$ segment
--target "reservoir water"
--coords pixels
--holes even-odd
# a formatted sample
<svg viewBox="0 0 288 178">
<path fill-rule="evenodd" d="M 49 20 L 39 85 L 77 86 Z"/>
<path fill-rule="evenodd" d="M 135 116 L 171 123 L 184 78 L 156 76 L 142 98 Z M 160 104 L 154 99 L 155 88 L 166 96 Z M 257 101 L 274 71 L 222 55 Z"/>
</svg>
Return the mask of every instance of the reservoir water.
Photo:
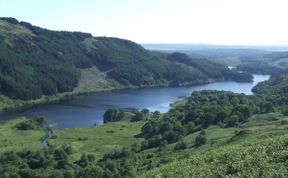
<svg viewBox="0 0 288 178">
<path fill-rule="evenodd" d="M 39 116 L 45 117 L 54 125 L 54 129 L 58 129 L 78 127 L 89 127 L 95 124 L 102 124 L 102 117 L 105 111 L 110 108 L 131 109 L 140 109 L 147 108 L 152 111 L 168 112 L 170 104 L 186 96 L 190 96 L 192 92 L 202 90 L 220 90 L 236 92 L 237 93 L 252 94 L 251 89 L 258 83 L 269 79 L 269 75 L 254 75 L 254 81 L 251 83 L 239 83 L 231 81 L 219 82 L 196 86 L 182 87 L 163 87 L 155 88 L 133 89 L 128 89 L 108 92 L 104 92 L 73 97 L 73 98 L 64 102 L 60 103 L 37 106 L 18 113 L 13 114 L 0 118 L 3 120 L 12 119 L 21 116 L 25 116 L 31 118 Z"/>
</svg>

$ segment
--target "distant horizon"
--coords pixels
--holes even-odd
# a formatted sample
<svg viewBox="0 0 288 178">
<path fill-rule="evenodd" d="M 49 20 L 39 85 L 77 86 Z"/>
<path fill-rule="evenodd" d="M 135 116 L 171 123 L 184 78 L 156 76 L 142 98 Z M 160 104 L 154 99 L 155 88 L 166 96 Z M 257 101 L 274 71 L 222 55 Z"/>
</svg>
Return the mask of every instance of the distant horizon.
<svg viewBox="0 0 288 178">
<path fill-rule="evenodd" d="M 132 39 L 123 38 L 115 36 L 106 36 L 96 35 L 88 31 L 72 30 L 57 29 L 57 30 L 44 27 L 40 25 L 34 24 L 32 22 L 19 19 L 14 17 L 8 16 L 1 16 L 0 18 L 14 18 L 18 20 L 20 22 L 25 22 L 30 23 L 34 26 L 41 27 L 39 28 L 47 29 L 53 31 L 57 31 L 62 32 L 60 31 L 71 32 L 90 33 L 94 36 L 92 37 L 106 37 L 115 38 L 119 38 L 131 41 L 138 43 L 142 45 L 194 45 L 213 46 L 245 46 L 250 47 L 248 46 L 255 47 L 253 46 L 257 47 L 264 46 L 262 47 L 275 46 L 287 46 L 288 48 L 288 42 L 285 44 L 245 44 L 228 44 L 212 43 L 208 43 L 184 42 L 144 42 L 138 42 Z"/>
<path fill-rule="evenodd" d="M 262 45 L 264 44 L 258 45 L 237 45 L 231 44 L 233 45 L 223 44 L 225 45 L 219 44 L 206 44 L 186 43 L 165 44 L 163 43 L 140 43 L 143 47 L 149 50 L 162 51 L 195 51 L 216 50 L 258 50 L 262 51 L 279 52 L 284 52 L 288 51 L 288 45 Z"/>
<path fill-rule="evenodd" d="M 132 41 L 142 45 L 196 45 L 201 46 L 199 45 L 208 46 L 245 46 L 250 47 L 248 46 L 255 47 L 259 47 L 264 46 L 262 47 L 276 46 L 280 46 L 282 47 L 287 46 L 288 48 L 288 43 L 286 44 L 231 44 L 207 43 L 202 43 L 184 42 L 174 42 L 176 43 L 169 42 L 165 43 L 161 42 L 143 42 L 145 43 L 135 41 L 132 39 L 123 38 L 121 39 Z M 94 36 L 92 37 L 106 37 L 115 38 L 119 38 L 121 37 L 113 36 L 99 36 L 95 35 L 88 31 L 83 31 L 75 30 L 71 31 L 67 30 L 63 30 L 59 29 L 60 30 L 55 30 L 43 27 L 39 25 L 36 25 L 28 21 L 21 20 L 14 17 L 3 17 L 1 16 L 0 18 L 14 18 L 18 20 L 20 22 L 25 22 L 30 23 L 34 26 L 40 27 L 41 28 L 50 30 L 55 31 L 71 32 L 90 33 Z"/>
<path fill-rule="evenodd" d="M 188 43 L 190 42 L 184 43 L 164 43 L 158 42 L 154 42 L 152 43 L 140 43 L 138 44 L 145 45 L 189 45 L 202 46 L 200 45 L 207 46 L 249 46 L 247 47 L 252 46 L 256 46 L 254 47 L 261 46 L 265 47 L 268 46 L 287 46 L 288 48 L 288 43 L 286 44 L 221 44 L 205 43 Z M 128 38 L 127 40 L 129 40 Z"/>
<path fill-rule="evenodd" d="M 186 45 L 205 46 L 217 46 L 238 47 L 236 46 L 243 47 L 285 47 L 287 46 L 288 48 L 288 43 L 284 44 L 229 44 L 211 43 L 202 43 L 184 42 L 174 42 L 176 43 L 170 42 L 165 43 L 161 42 L 147 42 L 141 43 L 143 42 L 138 42 L 132 39 L 123 38 L 115 36 L 99 36 L 95 35 L 88 31 L 84 31 L 74 30 L 71 31 L 67 30 L 62 30 L 60 29 L 56 30 L 43 27 L 39 25 L 36 25 L 28 21 L 21 20 L 14 17 L 3 17 L 1 16 L 0 18 L 14 18 L 18 20 L 20 22 L 26 22 L 30 23 L 34 26 L 40 27 L 41 28 L 50 30 L 55 31 L 59 31 L 59 32 L 63 31 L 68 32 L 75 32 L 86 33 L 90 33 L 94 36 L 92 37 L 105 37 L 116 38 L 120 38 L 126 40 L 132 41 L 142 45 Z"/>
<path fill-rule="evenodd" d="M 148 0 L 144 1 L 134 0 L 129 0 L 115 1 L 111 0 L 101 1 L 88 0 L 78 1 L 64 0 L 60 1 L 54 0 L 47 1 L 29 0 L 25 1 L 15 0 L 1 0 L 0 5 L 1 9 L 0 14 L 1 17 L 12 17 L 22 21 L 26 21 L 34 25 L 52 30 L 63 31 L 77 31 L 90 33 L 94 36 L 103 36 L 114 37 L 131 40 L 143 44 L 195 44 L 257 46 L 261 45 L 268 46 L 288 45 L 288 24 L 285 23 L 288 12 L 286 8 L 288 4 L 286 0 L 223 0 Z"/>
</svg>

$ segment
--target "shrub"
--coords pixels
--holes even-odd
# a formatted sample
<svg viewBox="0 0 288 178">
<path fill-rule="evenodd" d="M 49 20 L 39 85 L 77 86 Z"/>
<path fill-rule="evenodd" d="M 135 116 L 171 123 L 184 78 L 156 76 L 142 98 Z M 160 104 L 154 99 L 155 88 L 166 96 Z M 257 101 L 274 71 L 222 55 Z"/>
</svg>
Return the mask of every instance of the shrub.
<svg viewBox="0 0 288 178">
<path fill-rule="evenodd" d="M 30 120 L 28 120 L 23 122 L 22 122 L 16 125 L 16 128 L 19 130 L 31 130 L 36 128 L 35 124 Z"/>
<path fill-rule="evenodd" d="M 144 119 L 145 117 L 145 116 L 142 112 L 138 112 L 133 116 L 132 121 L 139 121 Z"/>
<path fill-rule="evenodd" d="M 124 115 L 124 112 L 118 109 L 109 109 L 104 113 L 103 117 L 103 121 L 104 123 L 118 121 L 122 119 L 123 119 Z"/>
<path fill-rule="evenodd" d="M 176 150 L 182 150 L 187 148 L 187 146 L 186 142 L 182 141 L 179 142 L 179 144 L 178 142 L 174 148 Z"/>
<path fill-rule="evenodd" d="M 207 139 L 205 135 L 206 135 L 206 132 L 203 130 L 201 130 L 200 134 L 196 137 L 195 142 L 195 146 L 197 146 L 197 147 L 202 145 L 206 143 L 207 141 Z"/>
</svg>

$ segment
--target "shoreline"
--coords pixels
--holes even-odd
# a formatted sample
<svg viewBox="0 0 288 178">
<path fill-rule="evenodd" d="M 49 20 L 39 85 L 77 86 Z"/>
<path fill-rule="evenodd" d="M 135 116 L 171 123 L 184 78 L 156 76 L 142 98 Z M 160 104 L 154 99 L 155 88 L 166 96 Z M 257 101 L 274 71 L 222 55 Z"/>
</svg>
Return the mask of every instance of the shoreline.
<svg viewBox="0 0 288 178">
<path fill-rule="evenodd" d="M 105 92 L 109 92 L 122 90 L 129 89 L 142 89 L 147 88 L 168 87 L 178 87 L 191 86 L 195 86 L 202 85 L 219 81 L 226 81 L 224 80 L 211 80 L 207 81 L 201 81 L 197 84 L 189 83 L 175 86 L 167 84 L 154 85 L 140 86 L 131 86 L 115 88 L 102 88 L 83 91 L 74 91 L 61 93 L 55 95 L 47 96 L 42 96 L 42 97 L 38 99 L 25 101 L 23 100 L 12 100 L 12 99 L 9 101 L 14 103 L 12 104 L 7 107 L 0 108 L 0 118 L 1 120 L 1 116 L 5 116 L 14 113 L 22 112 L 23 111 L 29 109 L 33 107 L 49 104 L 57 103 L 65 101 L 77 96 L 92 94 Z M 73 89 L 77 90 L 77 88 Z"/>
<path fill-rule="evenodd" d="M 81 101 L 81 95 L 87 98 L 94 97 L 93 93 L 96 94 L 94 101 L 98 101 L 97 96 L 102 93 L 106 96 L 114 96 L 120 94 L 120 96 L 122 92 L 127 93 L 142 92 L 142 88 L 145 94 L 146 88 L 149 92 L 151 89 L 156 88 L 156 91 L 160 90 L 161 92 L 162 90 L 166 91 L 165 87 L 166 88 L 174 90 L 179 91 L 185 90 L 187 96 L 191 94 L 190 89 L 192 92 L 194 87 L 199 88 L 195 90 L 209 90 L 216 90 L 215 87 L 220 91 L 223 83 L 225 87 L 227 82 L 228 90 L 231 84 L 232 85 L 231 90 L 233 92 L 239 93 L 243 92 L 247 94 L 251 92 L 250 91 L 254 82 L 238 82 L 233 81 L 229 80 L 221 80 L 209 80 L 209 82 L 203 82 L 199 84 L 180 86 L 163 85 L 139 87 L 121 87 L 113 88 L 109 87 L 95 90 L 94 91 L 84 92 L 73 92 L 66 93 L 56 97 L 48 102 L 38 103 L 21 108 L 17 108 L 17 110 L 10 110 L 10 112 L 3 113 L 0 117 L 0 122 L 4 122 L 10 120 L 23 116 L 25 117 L 32 118 L 39 116 L 45 117 L 51 121 L 51 123 L 57 123 L 63 124 L 61 119 L 64 118 L 64 125 L 65 123 L 65 118 L 68 122 L 72 118 L 77 119 L 78 115 L 82 117 L 77 110 L 71 110 L 71 112 L 64 114 L 62 113 L 62 109 L 60 115 L 55 112 L 53 113 L 50 108 L 56 106 L 56 107 L 64 105 L 72 100 L 77 100 L 79 95 Z M 80 125 L 81 128 L 91 127 L 95 122 L 98 123 L 98 121 L 95 121 L 91 124 L 91 118 L 98 118 L 102 117 L 103 109 L 93 108 L 97 111 L 92 111 L 88 110 L 88 115 L 86 116 L 90 119 L 83 120 Z M 64 128 L 77 128 L 71 124 L 68 126 L 57 126 L 57 124 L 54 129 L 58 130 L 62 130 Z M 259 76 L 253 75 L 256 82 L 262 81 L 266 80 L 266 77 Z M 245 89 L 238 91 L 237 89 L 234 91 L 235 86 L 242 86 L 242 83 Z M 68 114 L 75 111 L 75 115 Z M 148 108 L 150 109 L 148 105 L 143 108 Z M 67 112 L 65 107 L 64 109 L 64 113 Z M 133 108 L 133 103 L 130 107 L 130 104 L 129 107 Z M 85 124 L 86 121 L 90 123 L 90 124 Z M 174 101 L 169 102 L 170 104 L 174 102 Z M 214 87 L 214 82 L 216 84 Z M 164 111 L 163 113 L 168 112 Z M 162 95 L 166 95 L 165 93 Z M 116 100 L 113 102 L 117 102 Z M 40 114 L 38 113 L 40 110 Z M 101 112 L 99 116 L 99 112 Z M 49 113 L 51 114 L 44 114 Z M 101 102 L 101 96 L 100 99 Z M 93 115 L 90 114 L 93 113 Z"/>
<path fill-rule="evenodd" d="M 115 87 L 108 87 L 89 89 L 83 89 L 76 87 L 73 91 L 69 92 L 60 93 L 55 95 L 47 96 L 41 96 L 43 97 L 38 99 L 25 101 L 21 100 L 10 100 L 11 104 L 6 107 L 0 108 L 0 123 L 1 121 L 1 117 L 9 116 L 11 114 L 19 113 L 37 106 L 48 105 L 50 104 L 63 102 L 63 101 L 72 99 L 72 98 L 77 96 L 93 94 L 106 92 L 110 92 L 129 89 L 141 89 L 150 88 L 175 87 L 196 86 L 208 84 L 216 82 L 225 81 L 233 81 L 239 83 L 253 83 L 254 78 L 252 81 L 242 82 L 244 81 L 225 80 L 222 78 L 218 78 L 220 79 L 210 79 L 206 81 L 201 81 L 201 80 L 194 82 L 188 82 L 177 85 L 173 85 L 166 83 L 161 84 L 157 85 L 153 85 L 133 86 L 121 86 L 119 85 Z"/>
</svg>

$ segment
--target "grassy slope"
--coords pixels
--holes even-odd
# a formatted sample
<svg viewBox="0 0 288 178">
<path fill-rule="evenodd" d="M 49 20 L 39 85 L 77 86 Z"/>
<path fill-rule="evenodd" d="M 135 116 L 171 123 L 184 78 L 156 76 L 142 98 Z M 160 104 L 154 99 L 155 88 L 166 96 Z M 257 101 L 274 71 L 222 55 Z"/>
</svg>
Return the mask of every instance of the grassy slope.
<svg viewBox="0 0 288 178">
<path fill-rule="evenodd" d="M 22 39 L 24 38 L 25 39 L 33 37 L 34 35 L 30 30 L 20 25 L 17 25 L 9 23 L 5 21 L 0 20 L 0 34 L 1 34 L 5 37 L 4 42 L 6 44 L 11 47 L 14 47 L 13 40 L 15 37 Z"/>
<path fill-rule="evenodd" d="M 15 128 L 16 125 L 27 120 L 24 118 L 20 118 L 14 120 L 5 122 L 5 123 L 0 125 L 0 154 L 7 151 L 18 151 L 29 150 L 34 151 L 42 149 L 43 147 L 41 143 L 41 138 L 46 135 L 44 130 L 26 130 L 22 131 Z"/>
<path fill-rule="evenodd" d="M 95 154 L 97 159 L 100 159 L 104 154 L 116 149 L 130 146 L 134 143 L 138 143 L 143 140 L 135 137 L 135 136 L 139 134 L 142 126 L 144 125 L 144 122 L 138 122 L 120 121 L 118 122 L 113 122 L 103 125 L 90 128 L 86 128 L 66 129 L 57 131 L 56 130 L 54 134 L 58 137 L 55 139 L 50 139 L 49 143 L 53 146 L 69 145 L 72 146 L 73 152 L 71 159 L 73 161 L 80 158 L 81 154 L 84 153 Z"/>
<path fill-rule="evenodd" d="M 140 177 L 155 177 L 153 176 L 162 177 L 287 177 L 288 173 L 287 166 L 282 159 L 287 157 L 287 150 L 286 150 L 288 135 L 283 135 L 281 136 L 276 136 L 259 140 L 255 139 L 251 145 L 251 141 L 227 146 L 207 152 L 201 155 L 196 155 L 188 159 L 183 159 L 155 169 L 144 174 Z"/>
<path fill-rule="evenodd" d="M 102 91 L 106 90 L 110 90 L 120 88 L 124 87 L 123 86 L 117 82 L 113 80 L 108 78 L 105 74 L 95 67 L 91 67 L 93 68 L 81 69 L 81 76 L 79 80 L 78 85 L 74 90 L 73 92 L 77 93 L 92 92 Z"/>
<path fill-rule="evenodd" d="M 271 151 L 281 155 L 288 156 L 287 150 L 288 128 L 288 118 L 275 113 L 269 113 L 271 114 L 255 115 L 251 117 L 250 121 L 242 125 L 238 128 L 222 128 L 215 126 L 210 127 L 206 130 L 207 144 L 200 147 L 193 147 L 194 140 L 198 133 L 191 134 L 185 137 L 184 141 L 188 144 L 189 148 L 185 150 L 176 152 L 171 152 L 170 157 L 173 162 L 159 167 L 143 173 L 140 177 L 152 177 L 156 176 L 161 177 L 218 177 L 230 177 L 240 177 L 247 176 L 258 177 L 265 173 L 265 177 L 270 177 L 273 175 L 280 176 L 285 173 L 287 177 L 288 170 L 280 160 L 278 164 L 277 160 L 270 153 Z M 230 170 L 234 173 L 229 173 Z"/>
</svg>

